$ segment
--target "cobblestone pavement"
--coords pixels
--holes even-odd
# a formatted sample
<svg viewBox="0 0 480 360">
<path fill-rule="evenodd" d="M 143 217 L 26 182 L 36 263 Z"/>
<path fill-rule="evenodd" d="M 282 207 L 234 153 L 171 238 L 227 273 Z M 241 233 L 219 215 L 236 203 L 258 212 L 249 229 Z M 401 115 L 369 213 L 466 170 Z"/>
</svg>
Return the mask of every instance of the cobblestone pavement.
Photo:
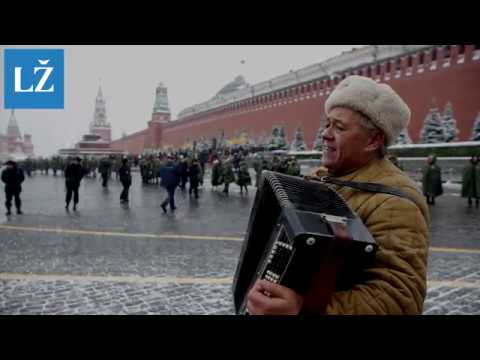
<svg viewBox="0 0 480 360">
<path fill-rule="evenodd" d="M 197 201 L 179 192 L 176 198 L 178 209 L 175 213 L 162 214 L 159 205 L 165 194 L 156 185 L 142 186 L 138 177 L 134 179 L 129 208 L 122 208 L 119 204 L 120 185 L 113 180 L 106 191 L 101 188 L 99 180 L 85 179 L 80 190 L 81 201 L 78 212 L 66 213 L 63 207 L 63 177 L 37 175 L 26 180 L 22 197 L 25 215 L 8 218 L 0 217 L 0 314 L 234 314 L 231 299 L 231 279 L 234 273 L 255 192 L 252 187 L 248 196 L 240 195 L 237 186 L 233 185 L 229 197 L 208 187 L 208 180 Z M 428 279 L 428 292 L 423 314 L 480 314 L 480 210 L 466 208 L 464 200 L 455 193 L 451 192 L 439 198 L 435 207 L 431 208 L 432 219 Z"/>
<path fill-rule="evenodd" d="M 173 315 L 206 314 L 225 315 L 234 314 L 230 298 L 230 287 L 226 285 L 198 284 L 175 284 L 139 283 L 116 281 L 88 281 L 54 280 L 48 281 L 0 280 L 0 287 L 3 291 L 0 295 L 0 314 L 98 314 Z"/>
</svg>

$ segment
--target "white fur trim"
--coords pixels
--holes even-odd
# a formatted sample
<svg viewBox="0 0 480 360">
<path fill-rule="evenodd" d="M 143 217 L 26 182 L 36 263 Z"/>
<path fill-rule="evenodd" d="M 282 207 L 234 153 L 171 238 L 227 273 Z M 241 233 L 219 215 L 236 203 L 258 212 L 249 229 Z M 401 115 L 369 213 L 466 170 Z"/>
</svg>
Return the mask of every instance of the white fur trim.
<svg viewBox="0 0 480 360">
<path fill-rule="evenodd" d="M 361 76 L 352 75 L 340 82 L 332 93 L 325 102 L 325 111 L 327 115 L 334 107 L 345 107 L 361 113 L 366 116 L 385 133 L 387 145 L 388 146 L 394 143 L 401 132 L 409 124 L 411 113 L 409 107 L 389 85 L 385 84 L 380 84 L 369 78 Z"/>
</svg>

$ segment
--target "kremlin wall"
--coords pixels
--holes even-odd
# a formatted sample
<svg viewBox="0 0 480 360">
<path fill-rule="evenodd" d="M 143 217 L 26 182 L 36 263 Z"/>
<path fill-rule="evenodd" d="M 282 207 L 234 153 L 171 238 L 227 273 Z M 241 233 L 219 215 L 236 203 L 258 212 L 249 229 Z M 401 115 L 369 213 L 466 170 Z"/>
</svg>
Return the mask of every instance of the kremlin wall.
<svg viewBox="0 0 480 360">
<path fill-rule="evenodd" d="M 418 143 L 424 120 L 434 103 L 442 112 L 447 103 L 451 103 L 459 132 L 457 141 L 470 141 L 475 120 L 480 111 L 480 45 L 372 45 L 346 52 L 328 60 L 299 69 L 253 85 L 249 84 L 240 76 L 220 90 L 213 98 L 182 110 L 174 121 L 171 117 L 168 102 L 167 88 L 161 83 L 157 88 L 152 117 L 146 124 L 145 129 L 113 141 L 111 145 L 112 149 L 138 155 L 147 150 L 160 151 L 187 146 L 196 140 L 218 138 L 223 133 L 226 140 L 236 137 L 240 130 L 255 144 L 261 143 L 265 137 L 271 135 L 273 126 L 284 126 L 288 143 L 292 141 L 295 128 L 302 127 L 308 149 L 311 149 L 322 119 L 325 100 L 341 80 L 350 75 L 362 75 L 392 86 L 412 109 L 412 117 L 407 133 L 414 143 Z"/>
</svg>

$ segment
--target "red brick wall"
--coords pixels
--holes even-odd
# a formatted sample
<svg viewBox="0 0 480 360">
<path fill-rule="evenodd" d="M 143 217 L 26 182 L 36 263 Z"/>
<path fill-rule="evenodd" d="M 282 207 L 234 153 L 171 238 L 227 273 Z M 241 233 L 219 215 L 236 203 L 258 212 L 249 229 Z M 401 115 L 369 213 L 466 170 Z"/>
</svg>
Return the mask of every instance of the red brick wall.
<svg viewBox="0 0 480 360">
<path fill-rule="evenodd" d="M 256 138 L 263 133 L 270 135 L 274 125 L 285 125 L 287 140 L 291 143 L 295 127 L 300 126 L 304 129 L 306 146 L 311 149 L 323 112 L 324 102 L 333 85 L 331 81 L 323 81 L 300 86 L 293 89 L 288 89 L 286 98 L 284 91 L 255 99 L 254 104 L 248 100 L 207 114 L 196 115 L 180 122 L 172 122 L 162 127 L 149 127 L 154 134 L 146 135 L 142 133 L 133 134 L 128 139 L 126 147 L 130 152 L 136 153 L 141 152 L 142 143 L 146 148 L 148 143 L 157 144 L 161 137 L 160 145 L 170 145 L 178 147 L 185 143 L 186 138 L 197 139 L 203 136 L 218 136 L 223 128 L 227 139 L 232 137 L 237 129 L 245 128 L 250 136 Z M 390 80 L 384 81 L 386 63 L 380 66 L 381 81 L 387 83 L 394 88 L 412 109 L 412 117 L 409 127 L 409 134 L 414 142 L 418 142 L 424 119 L 432 104 L 432 98 L 436 98 L 437 105 L 443 113 L 447 100 L 452 102 L 454 114 L 459 130 L 459 141 L 469 140 L 475 118 L 480 109 L 480 60 L 472 61 L 473 46 L 466 46 L 464 63 L 457 63 L 457 47 L 451 47 L 450 66 L 444 67 L 443 51 L 438 48 L 436 58 L 437 66 L 435 70 L 430 69 L 432 56 L 431 51 L 426 52 L 424 58 L 423 72 L 418 72 L 418 57 L 411 59 L 410 75 L 407 77 L 408 57 L 400 58 L 400 77 L 397 78 L 396 59 L 390 61 Z M 362 68 L 353 72 L 365 75 L 370 64 Z M 122 140 L 115 140 L 114 145 L 119 147 Z M 371 73 L 376 78 L 375 66 Z M 143 132 L 149 132 L 148 128 Z"/>
<path fill-rule="evenodd" d="M 142 153 L 145 147 L 146 138 L 148 134 L 148 129 L 143 130 L 130 135 L 124 138 L 120 139 L 114 141 L 110 143 L 112 149 L 117 150 L 127 151 L 133 154 L 137 155 Z"/>
<path fill-rule="evenodd" d="M 408 131 L 414 142 L 418 142 L 423 122 L 432 104 L 432 98 L 436 98 L 437 105 L 443 113 L 447 101 L 452 102 L 454 115 L 459 131 L 459 141 L 469 141 L 475 118 L 480 109 L 480 60 L 472 61 L 472 54 L 468 51 L 464 64 L 457 64 L 456 54 L 452 55 L 449 67 L 443 67 L 443 57 L 437 53 L 437 70 L 430 70 L 431 63 L 424 65 L 424 73 L 418 73 L 415 64 L 412 69 L 412 75 L 408 77 L 403 75 L 398 79 L 391 79 L 390 84 L 402 97 L 410 107 L 412 111 L 412 116 Z"/>
<path fill-rule="evenodd" d="M 185 142 L 186 137 L 193 139 L 203 136 L 218 136 L 222 128 L 225 132 L 226 139 L 233 137 L 237 129 L 242 128 L 246 129 L 250 137 L 258 138 L 263 132 L 270 136 L 273 125 L 285 125 L 287 139 L 290 141 L 297 126 L 302 126 L 305 134 L 305 140 L 308 147 L 311 147 L 319 125 L 320 114 L 322 113 L 324 98 L 311 98 L 307 100 L 294 102 L 295 97 L 284 100 L 293 102 L 282 105 L 273 106 L 273 102 L 269 102 L 261 105 L 264 109 L 254 111 L 236 110 L 230 114 L 225 114 L 216 118 L 211 117 L 190 122 L 186 124 L 172 125 L 164 129 L 162 140 L 164 144 L 179 146 Z"/>
</svg>

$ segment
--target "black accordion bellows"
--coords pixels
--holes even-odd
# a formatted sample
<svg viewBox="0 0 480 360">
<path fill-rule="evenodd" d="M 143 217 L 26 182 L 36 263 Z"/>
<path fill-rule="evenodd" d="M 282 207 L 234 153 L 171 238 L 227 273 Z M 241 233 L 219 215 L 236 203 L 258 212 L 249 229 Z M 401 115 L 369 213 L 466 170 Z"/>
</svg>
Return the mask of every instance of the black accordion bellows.
<svg viewBox="0 0 480 360">
<path fill-rule="evenodd" d="M 315 312 L 325 306 L 334 290 L 346 288 L 356 281 L 356 274 L 373 259 L 377 246 L 372 236 L 362 222 L 350 209 L 340 195 L 325 185 L 300 178 L 269 171 L 263 171 L 249 220 L 248 227 L 233 282 L 233 294 L 235 309 L 238 314 L 246 313 L 246 295 L 257 279 L 264 279 L 287 286 L 305 297 L 305 307 L 316 308 Z"/>
</svg>

